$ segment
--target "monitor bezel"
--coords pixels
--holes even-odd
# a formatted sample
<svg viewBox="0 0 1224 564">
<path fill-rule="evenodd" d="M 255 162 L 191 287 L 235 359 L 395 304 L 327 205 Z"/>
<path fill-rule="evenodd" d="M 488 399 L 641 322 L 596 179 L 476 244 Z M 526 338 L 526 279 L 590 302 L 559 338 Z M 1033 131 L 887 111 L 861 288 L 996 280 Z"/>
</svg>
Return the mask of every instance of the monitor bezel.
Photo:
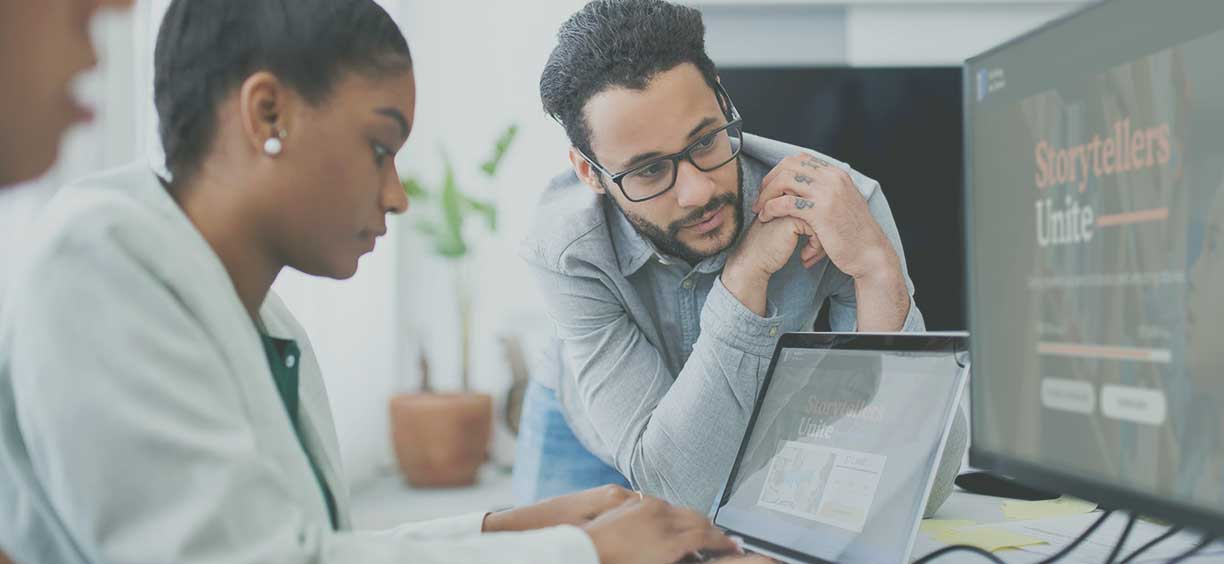
<svg viewBox="0 0 1224 564">
<path fill-rule="evenodd" d="M 1224 534 L 1224 511 L 1217 514 L 1203 508 L 1173 501 L 1138 490 L 1104 483 L 1099 476 L 1081 475 L 981 447 L 973 438 L 978 432 L 979 411 L 982 407 L 971 380 L 970 385 L 971 415 L 969 461 L 973 467 L 1012 478 L 1023 484 L 1074 496 L 1097 503 L 1104 508 L 1129 510 L 1214 534 Z M 974 273 L 973 235 L 974 231 L 972 185 L 972 109 L 976 101 L 974 68 L 982 59 L 1119 0 L 1098 2 L 1073 11 L 966 60 L 963 66 L 962 91 L 963 119 L 963 220 L 966 285 L 965 310 L 970 334 L 975 334 L 976 319 L 972 306 L 977 290 Z M 970 354 L 980 365 L 981 357 L 976 354 L 978 340 L 970 340 Z M 979 369 L 978 374 L 1003 374 L 987 369 Z"/>
</svg>

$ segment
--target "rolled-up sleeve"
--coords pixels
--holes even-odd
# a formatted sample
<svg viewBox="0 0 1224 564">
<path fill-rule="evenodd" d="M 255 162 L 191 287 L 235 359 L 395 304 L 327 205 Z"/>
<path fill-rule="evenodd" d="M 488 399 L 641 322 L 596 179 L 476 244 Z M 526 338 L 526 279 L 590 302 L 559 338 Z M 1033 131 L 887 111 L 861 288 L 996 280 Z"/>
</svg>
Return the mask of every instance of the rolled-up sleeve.
<svg viewBox="0 0 1224 564">
<path fill-rule="evenodd" d="M 585 417 L 617 468 L 641 491 L 699 511 L 707 511 L 732 464 L 780 331 L 777 308 L 770 304 L 768 317 L 757 316 L 737 301 L 720 282 L 715 282 L 700 316 L 701 332 L 679 375 L 671 374 L 658 347 L 649 341 L 625 309 L 608 282 L 599 277 L 564 274 L 536 266 L 532 268 L 545 291 L 547 308 L 563 341 L 570 374 L 562 386 L 573 386 L 579 406 L 566 405 L 568 417 Z M 568 413 L 574 406 L 582 413 Z"/>
<path fill-rule="evenodd" d="M 782 320 L 775 304 L 768 300 L 766 305 L 767 317 L 758 316 L 739 301 L 725 286 L 719 276 L 714 282 L 706 300 L 701 319 L 702 332 L 745 352 L 760 357 L 771 357 L 781 329 Z"/>
</svg>

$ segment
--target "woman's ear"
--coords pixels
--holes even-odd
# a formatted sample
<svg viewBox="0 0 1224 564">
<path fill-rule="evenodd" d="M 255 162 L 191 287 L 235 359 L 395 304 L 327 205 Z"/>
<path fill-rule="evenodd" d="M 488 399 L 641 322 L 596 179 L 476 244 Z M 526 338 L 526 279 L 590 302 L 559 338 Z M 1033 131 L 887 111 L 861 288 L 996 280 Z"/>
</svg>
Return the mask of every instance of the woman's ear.
<svg viewBox="0 0 1224 564">
<path fill-rule="evenodd" d="M 574 170 L 579 179 L 593 191 L 598 194 L 606 194 L 598 176 L 601 173 L 595 169 L 587 159 L 574 147 L 570 147 L 568 156 Z"/>
<path fill-rule="evenodd" d="M 243 84 L 240 92 L 239 101 L 244 134 L 253 150 L 268 157 L 277 157 L 286 149 L 292 128 L 289 91 L 280 80 L 270 73 L 262 71 L 249 76 Z"/>
</svg>

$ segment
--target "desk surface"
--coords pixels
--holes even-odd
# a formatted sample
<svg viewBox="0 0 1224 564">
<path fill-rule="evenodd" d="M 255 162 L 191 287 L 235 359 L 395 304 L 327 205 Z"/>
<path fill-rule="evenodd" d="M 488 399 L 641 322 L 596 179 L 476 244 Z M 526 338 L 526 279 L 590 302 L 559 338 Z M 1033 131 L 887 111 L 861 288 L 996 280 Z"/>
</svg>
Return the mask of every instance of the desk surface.
<svg viewBox="0 0 1224 564">
<path fill-rule="evenodd" d="M 1007 562 L 1026 563 L 1036 562 L 1061 550 L 1077 537 L 1100 517 L 1100 510 L 1087 514 L 1030 521 L 1008 521 L 1001 508 L 1006 499 L 972 494 L 957 490 L 936 515 L 937 519 L 969 520 L 1044 540 L 1049 543 L 994 553 Z M 1124 528 L 1127 519 L 1125 515 L 1114 514 L 1086 541 L 1060 562 L 1071 564 L 1099 564 L 1105 561 Z M 1145 553 L 1135 563 L 1152 564 L 1163 562 L 1200 542 L 1200 535 L 1183 532 L 1163 542 Z M 1166 525 L 1139 520 L 1131 533 L 1122 553 L 1126 554 L 1167 531 Z M 1206 548 L 1197 556 L 1183 562 L 1204 563 L 1224 563 L 1224 544 L 1217 543 Z M 927 534 L 920 533 L 912 555 L 917 558 L 945 546 Z M 986 559 L 968 552 L 950 554 L 936 561 L 940 564 L 982 564 Z"/>
<path fill-rule="evenodd" d="M 358 528 L 383 529 L 407 522 L 503 508 L 512 503 L 511 481 L 507 472 L 490 467 L 482 469 L 481 482 L 476 487 L 444 490 L 416 490 L 406 486 L 398 476 L 390 475 L 354 493 L 354 510 Z M 1001 528 L 1048 541 L 1048 544 L 995 553 L 1005 561 L 1023 564 L 1034 563 L 1066 546 L 1100 516 L 1098 512 L 1088 514 L 1031 521 L 1008 521 L 1001 508 L 1006 499 L 972 494 L 957 490 L 936 514 L 935 519 L 965 520 Z M 1125 525 L 1125 516 L 1115 514 L 1092 537 L 1063 561 L 1069 564 L 1100 564 L 1105 560 Z M 1196 544 L 1200 537 L 1191 533 L 1183 533 L 1166 541 L 1138 560 L 1136 564 L 1157 564 Z M 1125 554 L 1164 532 L 1165 525 L 1139 521 L 1127 542 Z M 1218 543 L 1204 550 L 1198 557 L 1185 561 L 1197 564 L 1224 563 L 1224 544 Z M 928 535 L 920 532 L 913 554 L 917 558 L 945 546 Z M 971 553 L 955 553 L 939 559 L 936 564 L 982 564 L 985 560 Z"/>
</svg>

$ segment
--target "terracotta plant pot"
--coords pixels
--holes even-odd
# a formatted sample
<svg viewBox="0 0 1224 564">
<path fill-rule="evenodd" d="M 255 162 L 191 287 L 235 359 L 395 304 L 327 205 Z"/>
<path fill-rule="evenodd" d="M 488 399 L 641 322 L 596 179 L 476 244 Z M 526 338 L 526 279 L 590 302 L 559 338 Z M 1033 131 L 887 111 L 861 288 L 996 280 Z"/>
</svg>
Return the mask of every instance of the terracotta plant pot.
<svg viewBox="0 0 1224 564">
<path fill-rule="evenodd" d="M 461 487 L 475 484 L 479 469 L 486 459 L 492 428 L 492 399 L 490 395 L 469 393 L 449 394 L 429 394 L 398 394 L 391 399 L 390 406 L 393 445 L 401 472 L 413 487 Z"/>
</svg>

